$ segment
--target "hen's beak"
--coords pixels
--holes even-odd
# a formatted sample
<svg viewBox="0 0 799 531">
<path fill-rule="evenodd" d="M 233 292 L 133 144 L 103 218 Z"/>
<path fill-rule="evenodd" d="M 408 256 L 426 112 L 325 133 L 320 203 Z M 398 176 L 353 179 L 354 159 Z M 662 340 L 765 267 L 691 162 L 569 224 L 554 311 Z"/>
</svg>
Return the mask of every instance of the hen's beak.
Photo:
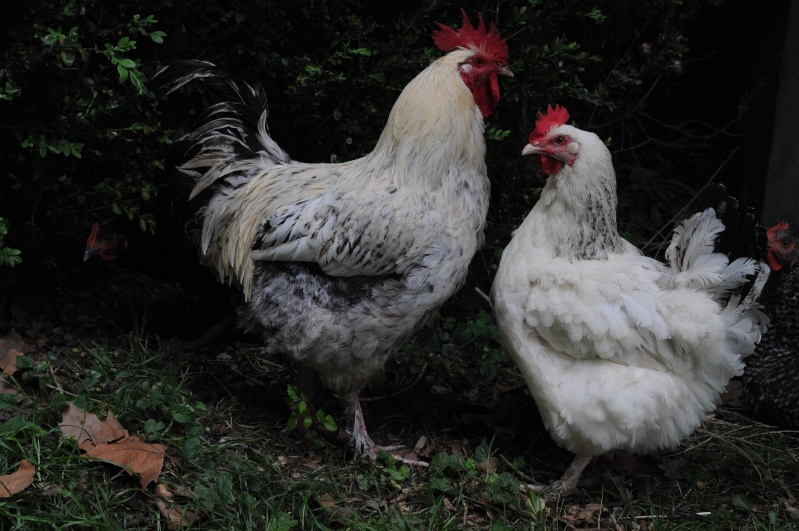
<svg viewBox="0 0 799 531">
<path fill-rule="evenodd" d="M 93 256 L 98 255 L 101 251 L 101 249 L 94 247 L 87 247 L 85 250 L 83 258 L 84 263 L 91 259 Z"/>
<path fill-rule="evenodd" d="M 514 77 L 514 73 L 510 70 L 509 66 L 506 65 L 496 73 L 500 74 L 498 75 L 503 75 L 509 77 Z"/>
<path fill-rule="evenodd" d="M 527 155 L 540 153 L 540 151 L 537 147 L 532 144 L 527 144 L 523 149 L 521 154 L 523 156 Z"/>
</svg>

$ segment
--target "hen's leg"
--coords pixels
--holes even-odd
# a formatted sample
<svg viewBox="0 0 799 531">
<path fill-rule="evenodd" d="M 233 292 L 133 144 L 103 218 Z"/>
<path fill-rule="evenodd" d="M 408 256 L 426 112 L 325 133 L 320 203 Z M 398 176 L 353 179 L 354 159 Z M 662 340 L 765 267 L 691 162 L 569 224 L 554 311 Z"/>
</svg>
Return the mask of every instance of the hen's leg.
<svg viewBox="0 0 799 531">
<path fill-rule="evenodd" d="M 526 485 L 526 488 L 537 493 L 544 493 L 543 498 L 548 501 L 554 500 L 572 493 L 575 489 L 581 473 L 592 460 L 592 456 L 583 455 L 577 454 L 571 464 L 562 477 L 549 486 L 535 485 Z"/>
<path fill-rule="evenodd" d="M 429 466 L 427 462 L 408 458 L 395 452 L 403 447 L 402 445 L 382 446 L 375 443 L 368 434 L 365 423 L 361 406 L 357 394 L 351 394 L 343 398 L 346 408 L 345 412 L 349 420 L 350 427 L 348 431 L 350 441 L 353 446 L 356 458 L 364 454 L 368 456 L 374 461 L 380 451 L 385 451 L 392 455 L 395 459 L 411 465 L 425 467 Z"/>
</svg>

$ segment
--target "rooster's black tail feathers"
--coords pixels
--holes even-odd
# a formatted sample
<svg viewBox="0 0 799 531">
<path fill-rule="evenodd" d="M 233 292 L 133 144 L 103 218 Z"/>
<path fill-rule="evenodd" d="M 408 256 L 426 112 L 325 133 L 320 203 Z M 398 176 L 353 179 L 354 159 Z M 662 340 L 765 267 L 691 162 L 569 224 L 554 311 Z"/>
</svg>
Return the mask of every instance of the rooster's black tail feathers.
<svg viewBox="0 0 799 531">
<path fill-rule="evenodd" d="M 202 102 L 197 102 L 200 111 L 178 128 L 166 162 L 168 177 L 163 192 L 169 196 L 175 211 L 181 220 L 190 239 L 198 243 L 203 224 L 205 208 L 211 199 L 219 194 L 226 196 L 245 184 L 265 167 L 290 162 L 290 157 L 269 137 L 267 122 L 267 100 L 260 86 L 252 86 L 240 80 L 225 70 L 207 62 L 195 60 L 186 60 L 173 63 L 158 72 L 152 81 L 155 90 L 165 97 L 176 92 L 195 87 L 202 96 Z"/>
</svg>

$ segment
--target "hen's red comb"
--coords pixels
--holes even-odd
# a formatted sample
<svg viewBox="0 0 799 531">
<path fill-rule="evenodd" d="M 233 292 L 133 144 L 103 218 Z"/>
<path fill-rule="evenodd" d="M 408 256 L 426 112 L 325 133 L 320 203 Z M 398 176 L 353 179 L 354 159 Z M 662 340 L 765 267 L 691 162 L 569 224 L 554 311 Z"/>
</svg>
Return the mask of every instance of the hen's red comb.
<svg viewBox="0 0 799 531">
<path fill-rule="evenodd" d="M 89 237 L 87 239 L 87 246 L 94 246 L 96 243 L 97 237 L 99 233 L 100 227 L 98 223 L 93 223 Z"/>
<path fill-rule="evenodd" d="M 559 126 L 565 124 L 569 118 L 569 114 L 566 108 L 556 104 L 554 108 L 549 104 L 546 114 L 542 114 L 539 112 L 535 130 L 531 133 L 530 138 L 545 137 L 553 127 Z"/>
<path fill-rule="evenodd" d="M 493 23 L 488 32 L 481 14 L 478 15 L 479 24 L 476 28 L 472 25 L 465 11 L 461 9 L 463 18 L 462 29 L 456 30 L 437 22 L 439 29 L 432 32 L 434 43 L 441 51 L 449 52 L 459 47 L 468 49 L 473 48 L 478 48 L 497 59 L 507 62 L 509 56 L 505 40 L 501 38 Z"/>
<path fill-rule="evenodd" d="M 789 229 L 788 223 L 783 220 L 776 225 L 772 227 L 767 230 L 767 236 L 769 242 L 776 238 L 778 233 L 782 232 Z"/>
</svg>

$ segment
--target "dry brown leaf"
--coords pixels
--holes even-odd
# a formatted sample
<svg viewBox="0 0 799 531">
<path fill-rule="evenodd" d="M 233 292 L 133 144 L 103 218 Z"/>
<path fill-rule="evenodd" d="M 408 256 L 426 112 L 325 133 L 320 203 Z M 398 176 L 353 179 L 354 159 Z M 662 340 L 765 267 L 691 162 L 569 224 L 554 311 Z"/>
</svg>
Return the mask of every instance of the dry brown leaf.
<svg viewBox="0 0 799 531">
<path fill-rule="evenodd" d="M 35 473 L 35 468 L 28 460 L 22 460 L 16 472 L 6 475 L 0 477 L 0 498 L 7 498 L 23 490 L 32 484 Z"/>
<path fill-rule="evenodd" d="M 90 440 L 95 444 L 108 443 L 125 438 L 129 435 L 109 409 L 106 421 L 101 421 L 95 414 L 87 412 L 71 403 L 63 414 L 62 421 L 59 426 L 64 437 L 75 437 L 79 445 L 83 444 L 86 440 Z"/>
<path fill-rule="evenodd" d="M 110 462 L 121 466 L 131 475 L 135 474 L 139 475 L 141 488 L 145 489 L 150 482 L 156 482 L 161 471 L 165 455 L 165 447 L 160 444 L 154 444 L 143 442 L 136 436 L 131 436 L 122 440 L 111 443 L 102 443 L 95 445 L 88 439 L 78 446 L 91 458 Z"/>
<path fill-rule="evenodd" d="M 12 330 L 6 337 L 0 339 L 0 359 L 4 358 L 9 350 L 13 349 L 24 354 L 25 349 L 25 345 L 20 335 L 16 332 Z"/>
<path fill-rule="evenodd" d="M 323 492 L 319 497 L 319 501 L 321 505 L 328 508 L 332 507 L 336 505 L 336 500 L 332 494 L 328 492 Z"/>
<path fill-rule="evenodd" d="M 173 494 L 165 484 L 157 483 L 155 487 L 155 493 L 163 498 L 155 501 L 160 513 L 167 519 L 167 525 L 168 529 L 173 530 L 186 527 L 192 523 L 195 517 L 194 511 L 184 509 L 179 505 L 175 503 Z"/>
<path fill-rule="evenodd" d="M 16 358 L 23 353 L 14 348 L 11 348 L 6 351 L 4 355 L 0 356 L 0 369 L 3 375 L 8 376 L 12 375 L 13 373 L 17 371 L 17 363 Z"/>
</svg>

